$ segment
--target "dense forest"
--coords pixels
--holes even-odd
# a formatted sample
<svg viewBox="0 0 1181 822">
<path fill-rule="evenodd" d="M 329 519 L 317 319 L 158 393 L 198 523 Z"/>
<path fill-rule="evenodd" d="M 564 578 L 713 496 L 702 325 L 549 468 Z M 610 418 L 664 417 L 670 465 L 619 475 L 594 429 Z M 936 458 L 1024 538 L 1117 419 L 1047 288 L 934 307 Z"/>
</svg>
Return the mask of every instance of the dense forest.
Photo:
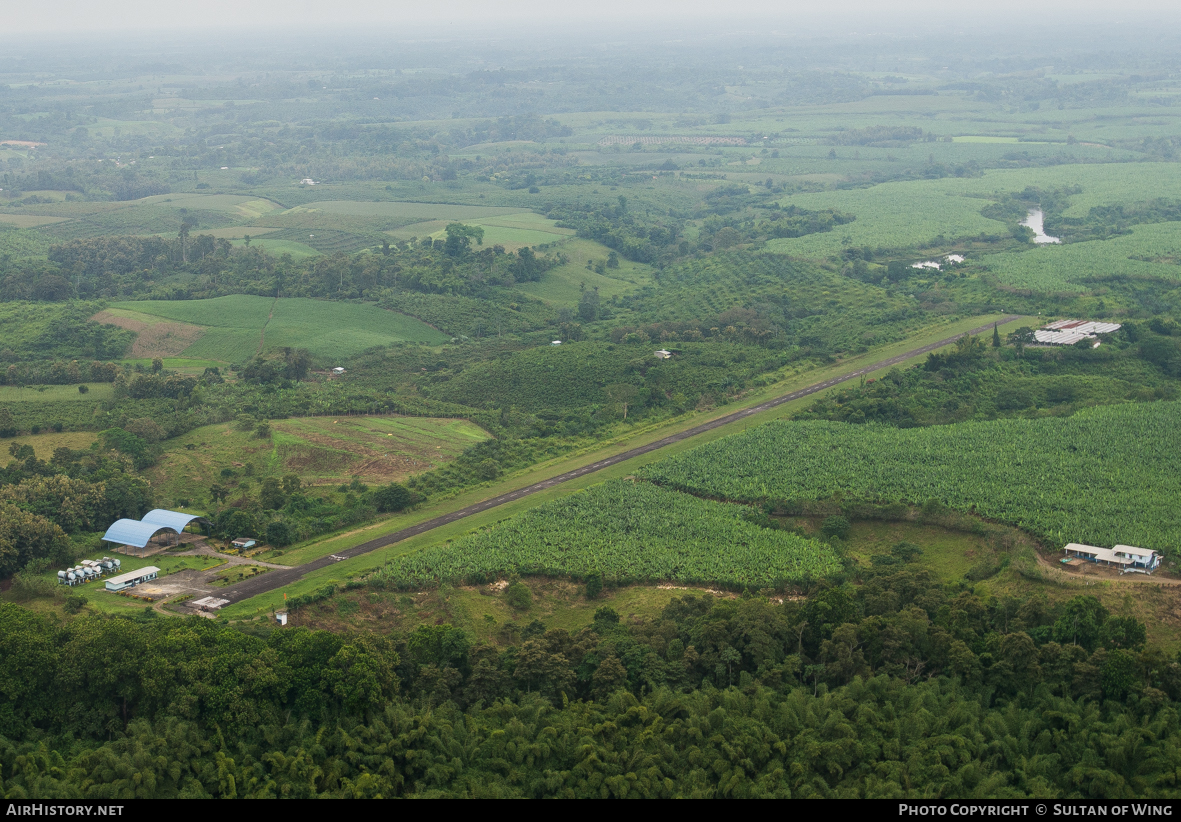
<svg viewBox="0 0 1181 822">
<path fill-rule="evenodd" d="M 303 629 L 248 634 L 232 628 L 146 614 L 122 619 L 82 617 L 60 626 L 8 604 L 0 606 L 5 667 L 0 772 L 8 798 L 477 796 L 482 797 L 1129 797 L 1174 795 L 1181 663 L 1157 650 L 1144 650 L 1144 624 L 1109 613 L 1094 597 L 1080 596 L 1054 607 L 1044 598 L 996 600 L 937 582 L 902 545 L 893 564 L 884 563 L 857 586 L 820 587 L 803 600 L 777 605 L 758 597 L 727 599 L 689 596 L 674 600 L 656 620 L 627 624 L 609 606 L 598 609 L 592 626 L 573 634 L 533 621 L 508 648 L 482 645 L 451 625 L 423 626 L 408 635 L 346 637 Z"/>
</svg>

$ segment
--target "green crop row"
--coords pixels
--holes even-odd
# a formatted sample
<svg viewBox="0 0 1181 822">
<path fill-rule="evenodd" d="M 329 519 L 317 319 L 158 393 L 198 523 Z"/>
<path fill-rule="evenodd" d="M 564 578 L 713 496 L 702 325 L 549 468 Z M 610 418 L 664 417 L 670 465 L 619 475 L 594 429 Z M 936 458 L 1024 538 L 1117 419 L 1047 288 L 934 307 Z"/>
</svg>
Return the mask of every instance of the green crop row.
<svg viewBox="0 0 1181 822">
<path fill-rule="evenodd" d="M 316 228 L 310 231 L 302 228 L 285 228 L 277 231 L 269 232 L 262 239 L 268 242 L 282 240 L 303 243 L 323 254 L 344 253 L 353 253 L 378 245 L 379 241 L 372 237 L 340 230 Z"/>
<path fill-rule="evenodd" d="M 539 300 L 527 300 L 505 305 L 488 300 L 456 295 L 435 294 L 410 291 L 397 291 L 390 289 L 384 293 L 378 304 L 382 307 L 419 319 L 445 333 L 455 336 L 463 335 L 475 337 L 535 330 L 554 324 L 557 313 Z"/>
<path fill-rule="evenodd" d="M 824 577 L 837 571 L 841 565 L 830 547 L 785 531 L 760 528 L 743 518 L 743 508 L 700 499 L 643 483 L 615 480 L 547 504 L 478 533 L 395 560 L 376 574 L 376 579 L 394 587 L 420 587 L 443 582 L 483 582 L 514 574 L 582 577 L 597 572 L 607 581 L 620 584 L 664 580 L 687 584 L 718 584 L 736 588 L 776 586 Z"/>
<path fill-rule="evenodd" d="M 1042 292 L 1083 291 L 1094 287 L 1094 280 L 1126 276 L 1142 276 L 1181 280 L 1181 224 L 1172 222 L 1134 226 L 1131 233 L 1110 239 L 1060 245 L 1046 245 L 1026 251 L 990 255 L 983 260 L 1000 282 L 1023 289 Z"/>
<path fill-rule="evenodd" d="M 1160 403 L 1099 407 L 1065 419 L 1011 420 L 910 429 L 823 422 L 777 422 L 703 446 L 645 468 L 641 476 L 666 487 L 717 498 L 777 505 L 835 497 L 923 503 L 933 499 L 957 509 L 1019 526 L 1056 546 L 1075 541 L 1102 545 L 1129 544 L 1174 552 L 1181 543 L 1181 472 L 1177 471 L 1181 444 L 1181 403 Z"/>
</svg>

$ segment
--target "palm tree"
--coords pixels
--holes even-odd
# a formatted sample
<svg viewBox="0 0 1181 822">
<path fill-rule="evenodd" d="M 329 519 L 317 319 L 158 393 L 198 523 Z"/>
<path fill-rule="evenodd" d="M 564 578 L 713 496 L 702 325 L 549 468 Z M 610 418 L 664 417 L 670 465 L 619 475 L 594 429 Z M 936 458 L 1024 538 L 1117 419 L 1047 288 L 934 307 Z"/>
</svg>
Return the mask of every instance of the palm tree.
<svg viewBox="0 0 1181 822">
<path fill-rule="evenodd" d="M 187 241 L 193 225 L 187 217 L 181 223 L 179 231 L 179 236 L 181 244 L 182 258 L 182 263 L 187 264 Z"/>
</svg>

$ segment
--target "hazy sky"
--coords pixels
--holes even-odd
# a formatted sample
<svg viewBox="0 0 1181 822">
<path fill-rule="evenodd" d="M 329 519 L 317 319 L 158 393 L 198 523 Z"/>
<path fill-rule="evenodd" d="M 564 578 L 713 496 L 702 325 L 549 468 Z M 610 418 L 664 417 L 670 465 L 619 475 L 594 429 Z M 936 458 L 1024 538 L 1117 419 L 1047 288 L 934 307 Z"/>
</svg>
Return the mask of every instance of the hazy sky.
<svg viewBox="0 0 1181 822">
<path fill-rule="evenodd" d="M 666 26 L 670 29 L 707 23 L 731 30 L 847 29 L 851 27 L 894 29 L 908 20 L 935 25 L 984 24 L 989 26 L 1083 22 L 1151 21 L 1158 16 L 1176 17 L 1176 3 L 1159 0 L 1040 0 L 908 0 L 904 3 L 875 0 L 756 0 L 731 4 L 708 0 L 599 0 L 589 3 L 566 0 L 449 0 L 443 3 L 399 0 L 203 0 L 183 3 L 173 0 L 9 0 L 5 3 L 4 32 L 70 32 L 159 29 L 313 29 L 325 26 L 376 28 L 457 34 L 488 28 L 502 31 L 515 25 L 559 27 L 569 24 L 606 30 L 620 26 Z"/>
</svg>

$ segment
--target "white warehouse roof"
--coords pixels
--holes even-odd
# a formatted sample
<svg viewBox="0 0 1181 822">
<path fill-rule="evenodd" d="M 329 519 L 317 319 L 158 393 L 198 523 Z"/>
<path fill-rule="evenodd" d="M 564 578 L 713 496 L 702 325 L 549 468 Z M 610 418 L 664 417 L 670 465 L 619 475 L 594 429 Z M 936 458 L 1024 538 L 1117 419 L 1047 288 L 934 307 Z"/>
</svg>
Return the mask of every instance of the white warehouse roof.
<svg viewBox="0 0 1181 822">
<path fill-rule="evenodd" d="M 1083 340 L 1092 339 L 1097 335 L 1111 333 L 1120 329 L 1121 325 L 1116 323 L 1067 319 L 1053 322 L 1034 332 L 1034 336 L 1037 343 L 1045 345 L 1072 345 Z"/>
<path fill-rule="evenodd" d="M 147 566 L 137 570 L 125 573 L 115 577 L 106 580 L 106 584 L 115 586 L 127 584 L 131 582 L 136 581 L 146 576 L 154 574 L 158 575 L 160 568 L 153 566 Z"/>
<path fill-rule="evenodd" d="M 1068 331 L 1089 335 L 1111 333 L 1122 328 L 1121 324 L 1116 323 L 1092 321 L 1083 321 L 1067 319 L 1047 324 L 1044 328 L 1049 330 Z"/>
<path fill-rule="evenodd" d="M 1139 561 L 1132 557 L 1147 559 L 1151 558 L 1156 552 L 1151 550 L 1122 545 L 1118 545 L 1111 549 L 1075 543 L 1065 545 L 1064 551 L 1068 552 L 1081 553 L 1093 556 L 1098 560 L 1123 565 L 1129 565 Z"/>
<path fill-rule="evenodd" d="M 1034 332 L 1034 337 L 1037 343 L 1047 345 L 1072 345 L 1083 340 L 1093 339 L 1090 335 L 1074 332 L 1066 332 L 1042 330 L 1038 330 Z"/>
</svg>

